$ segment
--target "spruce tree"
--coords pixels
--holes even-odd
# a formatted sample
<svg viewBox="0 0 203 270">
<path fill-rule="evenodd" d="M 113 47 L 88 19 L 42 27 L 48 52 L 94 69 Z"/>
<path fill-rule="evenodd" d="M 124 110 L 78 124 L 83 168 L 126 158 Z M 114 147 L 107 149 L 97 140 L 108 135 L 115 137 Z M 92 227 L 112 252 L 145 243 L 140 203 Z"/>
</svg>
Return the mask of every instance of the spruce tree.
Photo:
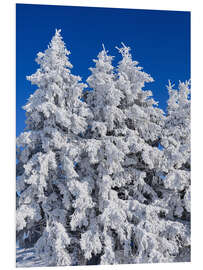
<svg viewBox="0 0 203 270">
<path fill-rule="evenodd" d="M 60 34 L 60 30 L 57 30 L 47 50 L 43 53 L 39 52 L 35 61 L 41 66 L 34 74 L 26 78 L 33 84 L 37 85 L 38 89 L 30 97 L 24 108 L 26 112 L 26 129 L 17 139 L 17 157 L 18 161 L 17 180 L 17 190 L 20 195 L 17 207 L 17 238 L 22 246 L 26 242 L 31 245 L 35 245 L 36 253 L 40 256 L 46 258 L 48 265 L 68 265 L 78 263 L 78 250 L 77 243 L 78 235 L 70 232 L 69 219 L 77 205 L 72 205 L 72 200 L 77 197 L 80 192 L 83 194 L 85 190 L 82 186 L 77 186 L 77 182 L 78 176 L 75 169 L 80 150 L 80 137 L 84 134 L 88 124 L 87 121 L 91 114 L 85 103 L 81 101 L 82 92 L 86 85 L 79 82 L 81 80 L 79 76 L 72 75 L 70 70 L 72 66 L 68 59 L 69 51 L 67 50 Z M 91 200 L 85 204 L 92 204 Z"/>
<path fill-rule="evenodd" d="M 98 57 L 95 68 L 91 68 L 92 74 L 87 81 L 93 90 L 86 99 L 92 110 L 93 116 L 92 124 L 89 128 L 89 135 L 84 154 L 86 161 L 79 165 L 82 172 L 91 172 L 91 176 L 88 180 L 92 186 L 92 195 L 95 205 L 92 215 L 92 220 L 90 224 L 94 224 L 94 230 L 89 224 L 89 233 L 82 234 L 83 251 L 89 260 L 96 253 L 100 264 L 131 263 L 170 262 L 176 261 L 182 247 L 182 242 L 188 243 L 188 231 L 183 223 L 167 218 L 169 209 L 161 189 L 163 168 L 164 152 L 159 149 L 159 144 L 163 136 L 163 131 L 165 120 L 163 113 L 158 107 L 152 96 L 152 92 L 144 89 L 145 83 L 154 81 L 150 75 L 142 71 L 137 62 L 132 60 L 130 49 L 124 45 L 119 51 L 123 57 L 119 63 L 116 72 L 111 65 L 112 57 L 108 56 L 104 48 Z M 93 235 L 98 235 L 95 239 L 95 244 L 87 245 Z M 104 118 L 110 110 L 112 116 Z"/>
<path fill-rule="evenodd" d="M 189 240 L 189 228 L 185 224 L 177 219 L 170 218 L 170 207 L 168 206 L 167 193 L 162 189 L 163 183 L 163 179 L 165 167 L 165 160 L 169 159 L 169 164 L 171 157 L 166 157 L 165 151 L 159 149 L 159 145 L 163 140 L 167 122 L 169 119 L 164 117 L 163 112 L 158 108 L 156 103 L 152 97 L 152 92 L 148 90 L 142 90 L 146 82 L 151 82 L 153 79 L 138 66 L 138 62 L 133 61 L 128 47 L 124 46 L 119 50 L 122 55 L 122 59 L 119 64 L 118 69 L 118 75 L 119 77 L 117 85 L 125 97 L 121 102 L 120 108 L 122 108 L 126 117 L 125 121 L 128 141 L 130 151 L 127 155 L 125 172 L 130 171 L 131 181 L 126 188 L 131 205 L 131 221 L 134 225 L 133 230 L 133 245 L 136 246 L 136 253 L 134 257 L 126 259 L 127 262 L 141 263 L 154 262 L 169 262 L 178 261 L 182 252 L 184 246 L 188 246 Z M 188 89 L 182 84 L 179 98 L 181 115 L 183 116 L 183 107 L 189 108 L 187 99 Z M 179 136 L 178 141 L 183 136 L 188 135 L 188 130 L 189 118 L 187 117 L 184 125 L 183 130 L 179 129 Z M 187 142 L 180 150 L 184 153 L 185 161 L 184 166 L 188 167 L 188 158 L 190 157 Z M 185 175 L 182 175 L 185 182 L 189 178 Z M 174 125 L 169 125 L 175 133 Z M 189 260 L 182 257 L 181 261 Z"/>
<path fill-rule="evenodd" d="M 190 183 L 191 185 L 190 174 L 191 165 L 190 158 L 191 154 L 190 145 L 190 81 L 186 81 L 185 83 L 179 82 L 179 89 L 174 89 L 174 85 L 169 81 L 168 89 L 169 95 L 167 110 L 167 114 L 163 131 L 163 136 L 161 142 L 164 154 L 163 163 L 163 185 L 162 190 L 163 198 L 168 208 L 167 218 L 178 222 L 184 225 L 187 236 L 187 241 L 180 239 L 181 248 L 176 260 L 179 261 L 190 261 Z"/>
<path fill-rule="evenodd" d="M 91 188 L 91 196 L 95 204 L 91 211 L 91 220 L 85 232 L 81 236 L 82 248 L 87 259 L 98 260 L 100 264 L 163 262 L 168 262 L 174 260 L 170 254 L 176 249 L 176 244 L 172 245 L 168 236 L 166 226 L 170 232 L 175 225 L 161 219 L 160 215 L 165 209 L 160 201 L 157 189 L 160 178 L 162 152 L 158 148 L 158 144 L 161 138 L 164 118 L 161 110 L 155 107 L 156 103 L 151 97 L 152 93 L 143 89 L 145 82 L 149 82 L 153 79 L 137 66 L 137 62 L 133 61 L 128 48 L 124 46 L 119 50 L 123 56 L 116 71 L 112 65 L 112 57 L 107 54 L 105 48 L 99 53 L 95 68 L 90 69 L 92 73 L 87 81 L 92 90 L 87 97 L 87 102 L 92 111 L 93 118 L 90 124 L 82 158 L 78 165 L 79 176 L 86 175 L 85 181 L 88 181 Z M 90 239 L 95 240 L 90 243 Z"/>
<path fill-rule="evenodd" d="M 122 111 L 119 106 L 122 95 L 121 91 L 115 87 L 116 77 L 112 63 L 113 57 L 109 56 L 103 46 L 103 50 L 98 54 L 98 59 L 93 61 L 96 63 L 95 68 L 90 68 L 92 73 L 87 80 L 88 84 L 92 89 L 88 96 L 87 101 L 92 111 L 93 117 L 91 124 L 87 146 L 84 150 L 86 153 L 88 163 L 83 163 L 82 171 L 91 171 L 91 179 L 94 184 L 92 187 L 93 191 L 91 196 L 94 196 L 95 206 L 93 213 L 92 222 L 94 224 L 94 231 L 98 236 L 95 245 L 100 247 L 95 252 L 93 248 L 85 249 L 86 256 L 92 257 L 91 250 L 96 254 L 98 253 L 100 264 L 112 264 L 117 263 L 117 255 L 115 251 L 120 238 L 120 246 L 125 246 L 127 251 L 130 240 L 130 226 L 127 220 L 127 212 L 126 203 L 118 198 L 118 188 L 122 182 L 122 178 L 117 182 L 113 180 L 114 175 L 121 177 L 123 172 L 122 163 L 124 161 L 125 155 L 128 151 L 128 147 L 125 141 L 125 137 L 121 133 L 120 129 L 124 120 L 124 116 Z M 88 239 L 82 235 L 82 240 L 87 243 Z M 92 234 L 91 229 L 89 235 Z"/>
</svg>

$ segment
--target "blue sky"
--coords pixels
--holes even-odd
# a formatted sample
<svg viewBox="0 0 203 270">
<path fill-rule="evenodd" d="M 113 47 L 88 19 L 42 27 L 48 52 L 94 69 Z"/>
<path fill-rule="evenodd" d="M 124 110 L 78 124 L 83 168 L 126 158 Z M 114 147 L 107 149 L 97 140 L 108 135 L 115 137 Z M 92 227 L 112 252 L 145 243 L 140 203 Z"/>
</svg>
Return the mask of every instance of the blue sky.
<svg viewBox="0 0 203 270">
<path fill-rule="evenodd" d="M 38 52 L 46 49 L 56 29 L 62 29 L 61 33 L 68 49 L 71 51 L 70 60 L 74 67 L 72 70 L 73 73 L 81 76 L 84 82 L 90 74 L 89 67 L 94 66 L 93 60 L 102 49 L 103 42 L 110 55 L 115 56 L 113 63 L 115 66 L 120 59 L 120 56 L 115 48 L 123 42 L 130 47 L 134 60 L 138 61 L 147 73 L 151 74 L 155 81 L 152 83 L 148 84 L 146 88 L 152 90 L 155 100 L 159 102 L 160 107 L 165 110 L 168 96 L 166 86 L 168 79 L 177 84 L 179 80 L 184 81 L 190 78 L 190 12 L 170 11 L 100 8 L 59 6 L 18 4 L 16 6 L 16 134 L 19 135 L 23 130 L 25 126 L 25 113 L 21 107 L 26 104 L 28 97 L 38 88 L 32 85 L 26 80 L 26 76 L 34 73 L 38 67 L 37 63 L 34 61 Z"/>
</svg>

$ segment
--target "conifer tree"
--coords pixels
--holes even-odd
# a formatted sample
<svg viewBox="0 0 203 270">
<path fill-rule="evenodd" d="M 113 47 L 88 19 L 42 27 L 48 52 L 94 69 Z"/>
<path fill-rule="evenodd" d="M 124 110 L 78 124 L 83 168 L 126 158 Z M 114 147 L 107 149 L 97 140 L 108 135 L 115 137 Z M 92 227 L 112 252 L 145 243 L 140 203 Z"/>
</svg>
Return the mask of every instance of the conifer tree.
<svg viewBox="0 0 203 270">
<path fill-rule="evenodd" d="M 137 249 L 136 254 L 133 258 L 127 261 L 136 263 L 157 262 L 188 261 L 188 258 L 182 256 L 181 253 L 185 246 L 188 246 L 190 231 L 188 227 L 177 219 L 170 219 L 170 207 L 168 206 L 167 193 L 160 188 L 163 184 L 163 160 L 171 160 L 171 156 L 166 156 L 165 152 L 160 150 L 158 146 L 163 139 L 166 127 L 166 122 L 171 120 L 164 118 L 162 111 L 156 107 L 156 102 L 151 98 L 152 94 L 151 91 L 143 90 L 145 82 L 153 81 L 151 77 L 142 71 L 137 62 L 133 61 L 128 49 L 123 43 L 123 47 L 119 50 L 123 57 L 118 66 L 118 87 L 126 97 L 120 102 L 126 116 L 125 122 L 128 130 L 127 134 L 130 152 L 127 155 L 126 161 L 128 165 L 124 172 L 130 169 L 130 173 L 133 177 L 131 182 L 127 187 L 128 192 L 130 198 L 137 207 L 137 212 L 132 214 L 134 217 L 134 235 L 133 239 Z M 183 107 L 189 109 L 187 97 L 188 93 L 188 88 L 182 84 L 179 98 L 181 115 L 183 116 Z M 189 132 L 188 128 L 189 118 L 186 117 L 183 130 L 179 129 L 179 138 L 187 136 Z M 186 167 L 188 165 L 188 158 L 190 157 L 188 144 L 186 143 L 181 150 L 184 154 Z M 170 127 L 175 131 L 175 127 L 171 118 L 172 123 Z M 189 177 L 182 175 L 186 182 Z M 133 162 L 129 164 L 129 157 Z M 184 135 L 180 135 L 182 131 Z"/>
<path fill-rule="evenodd" d="M 17 139 L 17 157 L 18 161 L 17 186 L 17 190 L 20 195 L 17 208 L 17 239 L 22 244 L 27 241 L 31 245 L 35 245 L 36 251 L 39 256 L 46 258 L 48 265 L 64 265 L 75 264 L 78 259 L 78 253 L 77 241 L 78 235 L 70 232 L 69 225 L 69 219 L 77 205 L 70 202 L 86 191 L 82 186 L 77 184 L 78 175 L 75 170 L 75 166 L 80 150 L 79 141 L 81 134 L 85 133 L 87 126 L 87 119 L 91 116 L 90 112 L 85 103 L 81 101 L 82 92 L 86 85 L 79 82 L 81 80 L 79 76 L 72 75 L 70 70 L 72 66 L 68 59 L 69 51 L 67 50 L 60 34 L 60 30 L 57 30 L 47 50 L 43 53 L 39 52 L 35 61 L 41 66 L 34 74 L 26 78 L 33 84 L 37 85 L 38 89 L 30 97 L 24 108 L 26 112 L 26 129 Z M 87 205 L 92 203 L 90 200 Z"/>
<path fill-rule="evenodd" d="M 161 142 L 163 146 L 164 155 L 163 162 L 163 172 L 164 178 L 162 190 L 163 198 L 168 208 L 167 218 L 177 221 L 183 224 L 186 229 L 186 232 L 188 237 L 188 241 L 180 240 L 181 245 L 180 253 L 176 260 L 183 260 L 190 261 L 190 183 L 190 170 L 191 166 L 190 157 L 191 156 L 190 145 L 190 81 L 186 81 L 185 83 L 179 82 L 179 90 L 174 89 L 174 85 L 169 81 L 168 89 L 169 95 L 167 110 L 167 115 L 163 131 L 163 136 Z"/>
<path fill-rule="evenodd" d="M 95 204 L 91 211 L 91 218 L 86 230 L 81 235 L 82 248 L 87 260 L 98 258 L 100 264 L 133 263 L 173 261 L 168 253 L 160 251 L 159 241 L 166 252 L 170 247 L 170 253 L 175 247 L 166 241 L 166 225 L 171 229 L 175 224 L 166 223 L 159 218 L 159 214 L 163 210 L 163 206 L 158 204 L 159 197 L 155 187 L 159 179 L 160 161 L 162 153 L 157 147 L 158 141 L 160 140 L 163 122 L 163 115 L 160 109 L 153 107 L 155 103 L 153 99 L 149 99 L 151 92 L 142 90 L 144 83 L 152 81 L 151 77 L 142 71 L 132 59 L 128 47 L 124 46 L 119 50 L 124 58 L 119 62 L 117 74 L 112 65 L 112 57 L 107 54 L 105 48 L 99 53 L 95 68 L 91 68 L 92 73 L 87 81 L 92 90 L 88 95 L 87 102 L 92 111 L 93 117 L 89 127 L 88 135 L 81 161 L 78 165 L 78 172 L 79 176 L 86 175 L 84 181 L 88 181 L 91 188 L 91 197 Z M 159 230 L 162 236 L 158 237 Z M 90 245 L 90 239 L 94 240 Z M 149 131 L 153 127 L 153 132 Z"/>
<path fill-rule="evenodd" d="M 131 263 L 170 262 L 175 261 L 179 255 L 182 241 L 186 243 L 188 239 L 188 230 L 184 225 L 176 220 L 166 219 L 168 208 L 160 190 L 162 171 L 162 162 L 164 154 L 158 147 L 163 134 L 164 117 L 162 111 L 156 107 L 156 103 L 153 99 L 151 91 L 143 90 L 145 83 L 153 80 L 149 75 L 142 71 L 137 62 L 133 60 L 128 48 L 124 45 L 119 51 L 122 55 L 122 59 L 119 63 L 116 73 L 111 65 L 112 57 L 108 56 L 104 48 L 98 57 L 95 68 L 91 68 L 92 74 L 87 81 L 93 90 L 88 96 L 87 100 L 92 110 L 93 118 L 90 128 L 88 140 L 84 149 L 85 162 L 80 165 L 80 170 L 88 176 L 91 171 L 91 176 L 88 180 L 92 186 L 92 195 L 95 206 L 92 212 L 92 220 L 89 226 L 89 233 L 85 232 L 81 237 L 86 258 L 90 259 L 96 254 L 100 264 Z M 88 244 L 92 236 L 97 234 L 94 243 Z M 111 110 L 110 118 L 105 116 Z M 111 100 L 115 95 L 117 99 Z M 111 119 L 111 125 L 108 124 Z"/>
<path fill-rule="evenodd" d="M 90 248 L 85 248 L 85 256 L 90 259 L 93 254 L 98 255 L 101 264 L 113 264 L 117 262 L 115 250 L 117 244 L 117 240 L 121 238 L 121 246 L 126 245 L 127 250 L 130 236 L 130 226 L 128 226 L 126 208 L 125 202 L 119 200 L 118 195 L 117 188 L 122 180 L 121 178 L 118 183 L 113 179 L 113 175 L 123 174 L 122 162 L 128 150 L 124 137 L 118 135 L 121 131 L 121 124 L 124 120 L 124 116 L 122 111 L 119 106 L 122 95 L 121 91 L 115 87 L 116 78 L 112 64 L 113 57 L 109 56 L 103 46 L 103 50 L 98 54 L 98 59 L 93 61 L 96 63 L 95 68 L 90 68 L 92 73 L 87 80 L 88 84 L 92 89 L 88 96 L 87 101 L 92 111 L 93 117 L 90 128 L 88 141 L 84 150 L 86 154 L 87 162 L 83 162 L 80 169 L 91 176 L 92 186 L 92 195 L 95 202 L 95 206 L 93 210 L 92 220 L 90 224 L 95 224 L 93 232 L 98 236 L 94 243 L 98 247 L 95 251 L 93 244 Z M 91 225 L 87 238 L 86 233 L 82 235 L 82 242 L 87 244 L 92 234 Z"/>
</svg>

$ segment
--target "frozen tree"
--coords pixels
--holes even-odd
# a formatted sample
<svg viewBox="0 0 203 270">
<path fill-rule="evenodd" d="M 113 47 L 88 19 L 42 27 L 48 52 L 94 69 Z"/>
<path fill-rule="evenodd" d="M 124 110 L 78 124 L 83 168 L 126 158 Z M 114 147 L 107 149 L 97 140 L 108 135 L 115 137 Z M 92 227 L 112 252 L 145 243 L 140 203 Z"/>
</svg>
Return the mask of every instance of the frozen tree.
<svg viewBox="0 0 203 270">
<path fill-rule="evenodd" d="M 24 108 L 26 112 L 26 130 L 17 139 L 17 191 L 20 196 L 17 203 L 16 226 L 17 224 L 17 239 L 21 246 L 27 243 L 32 245 L 35 244 L 36 252 L 47 259 L 48 265 L 66 265 L 78 263 L 78 235 L 70 232 L 69 225 L 69 219 L 76 207 L 78 212 L 77 197 L 79 196 L 85 199 L 86 191 L 85 186 L 79 183 L 77 173 L 75 169 L 80 149 L 80 139 L 85 132 L 88 124 L 87 122 L 91 114 L 85 103 L 81 101 L 82 92 L 86 85 L 80 82 L 80 77 L 71 74 L 70 70 L 72 66 L 68 59 L 69 51 L 67 50 L 60 34 L 60 30 L 57 30 L 47 50 L 43 53 L 38 53 L 36 61 L 40 66 L 36 73 L 26 78 L 33 84 L 37 85 L 38 89 L 30 97 Z M 87 201 L 86 206 L 93 204 L 93 202 Z M 71 203 L 76 198 L 75 204 Z"/>
<path fill-rule="evenodd" d="M 94 203 L 86 230 L 81 235 L 82 248 L 87 259 L 97 259 L 100 264 L 132 263 L 169 262 L 176 261 L 182 247 L 182 243 L 188 243 L 189 230 L 182 222 L 168 218 L 169 208 L 163 195 L 162 182 L 164 152 L 158 148 L 160 142 L 162 138 L 165 119 L 162 112 L 152 97 L 152 92 L 148 90 L 143 90 L 145 83 L 154 81 L 149 75 L 142 71 L 137 62 L 133 60 L 128 48 L 124 45 L 119 51 L 122 55 L 122 59 L 119 63 L 116 72 L 111 65 L 112 57 L 107 55 L 105 48 L 99 53 L 95 68 L 91 68 L 92 73 L 87 81 L 93 91 L 89 92 L 87 99 L 93 114 L 93 119 L 89 127 L 88 138 L 85 144 L 82 162 L 78 164 L 78 171 L 80 175 L 85 175 L 84 181 L 88 182 L 91 189 L 91 195 Z"/>
<path fill-rule="evenodd" d="M 190 158 L 191 154 L 190 149 L 190 81 L 186 81 L 185 83 L 179 82 L 179 90 L 173 89 L 174 85 L 173 86 L 169 80 L 168 90 L 169 96 L 167 111 L 167 115 L 163 132 L 163 137 L 161 141 L 164 153 L 163 168 L 163 198 L 168 208 L 167 218 L 173 220 L 177 220 L 185 226 L 187 233 L 189 237 L 190 225 Z M 181 241 L 182 248 L 177 260 L 190 260 L 190 241 L 185 242 Z"/>
<path fill-rule="evenodd" d="M 91 191 L 89 201 L 91 197 L 94 204 L 89 214 L 88 221 L 84 230 L 81 235 L 81 247 L 87 260 L 93 259 L 101 264 L 130 263 L 157 262 L 166 262 L 173 261 L 173 255 L 178 249 L 175 238 L 182 229 L 181 225 L 160 219 L 161 213 L 165 210 L 165 206 L 160 201 L 157 187 L 160 176 L 162 152 L 157 147 L 161 137 L 164 117 L 161 110 L 155 107 L 156 103 L 151 97 L 151 91 L 143 90 L 145 82 L 153 81 L 151 77 L 140 69 L 132 59 L 128 47 L 124 46 L 119 50 L 123 56 L 116 72 L 112 65 L 112 57 L 107 54 L 105 48 L 99 53 L 95 68 L 90 69 L 92 73 L 87 81 L 92 90 L 87 97 L 87 102 L 93 112 L 93 118 L 89 126 L 83 149 L 81 160 L 78 164 L 78 172 L 80 179 L 88 185 Z"/>
<path fill-rule="evenodd" d="M 90 190 L 89 196 L 85 195 L 86 201 L 93 201 L 92 208 L 89 208 L 85 215 L 80 217 L 81 221 L 74 224 L 74 226 L 81 226 L 81 249 L 83 252 L 85 260 L 89 263 L 111 264 L 116 263 L 115 244 L 114 234 L 116 230 L 125 242 L 125 233 L 128 228 L 126 218 L 124 207 L 118 208 L 120 203 L 117 199 L 117 192 L 112 189 L 113 185 L 112 175 L 123 170 L 121 164 L 128 149 L 124 140 L 115 135 L 115 130 L 119 128 L 119 123 L 123 121 L 123 113 L 118 107 L 122 95 L 120 91 L 115 88 L 115 76 L 112 64 L 112 57 L 107 54 L 105 47 L 99 54 L 97 60 L 94 60 L 96 67 L 90 69 L 92 73 L 87 80 L 88 84 L 92 88 L 87 97 L 87 102 L 92 111 L 93 118 L 89 125 L 84 142 L 83 153 L 80 160 L 77 165 L 77 171 L 83 186 Z M 80 210 L 83 206 L 81 201 L 78 205 Z M 116 226 L 119 224 L 120 229 Z"/>
<path fill-rule="evenodd" d="M 128 203 L 128 219 L 132 227 L 130 246 L 128 256 L 124 256 L 123 263 L 172 262 L 179 251 L 179 245 L 178 238 L 180 234 L 183 239 L 184 235 L 183 232 L 185 228 L 179 223 L 163 219 L 162 217 L 167 212 L 167 208 L 163 199 L 159 187 L 161 183 L 163 152 L 159 148 L 159 144 L 163 135 L 164 119 L 163 111 L 157 107 L 157 104 L 152 97 L 152 91 L 143 89 L 146 83 L 154 81 L 149 74 L 144 72 L 137 61 L 133 61 L 130 49 L 123 44 L 122 48 L 118 49 L 122 56 L 122 60 L 119 62 L 117 72 L 118 77 L 116 86 L 123 94 L 119 107 L 123 112 L 125 116 L 125 120 L 122 127 L 122 131 L 128 145 L 129 152 L 126 154 L 123 165 L 123 182 L 120 181 L 121 177 L 117 176 L 115 178 L 120 184 L 118 191 L 118 195 L 122 191 L 127 199 Z M 124 255 L 126 253 L 124 247 Z"/>
</svg>

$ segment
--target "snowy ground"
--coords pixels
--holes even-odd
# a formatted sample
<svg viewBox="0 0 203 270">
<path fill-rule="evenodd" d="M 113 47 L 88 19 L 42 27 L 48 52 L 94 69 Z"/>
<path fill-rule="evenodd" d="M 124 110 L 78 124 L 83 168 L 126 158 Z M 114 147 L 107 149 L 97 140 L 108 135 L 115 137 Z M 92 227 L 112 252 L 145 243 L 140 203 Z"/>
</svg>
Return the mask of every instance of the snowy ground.
<svg viewBox="0 0 203 270">
<path fill-rule="evenodd" d="M 47 266 L 47 263 L 42 261 L 41 259 L 36 257 L 35 254 L 34 250 L 35 249 L 31 248 L 22 249 L 18 247 L 16 249 L 16 267 L 34 267 Z"/>
</svg>

